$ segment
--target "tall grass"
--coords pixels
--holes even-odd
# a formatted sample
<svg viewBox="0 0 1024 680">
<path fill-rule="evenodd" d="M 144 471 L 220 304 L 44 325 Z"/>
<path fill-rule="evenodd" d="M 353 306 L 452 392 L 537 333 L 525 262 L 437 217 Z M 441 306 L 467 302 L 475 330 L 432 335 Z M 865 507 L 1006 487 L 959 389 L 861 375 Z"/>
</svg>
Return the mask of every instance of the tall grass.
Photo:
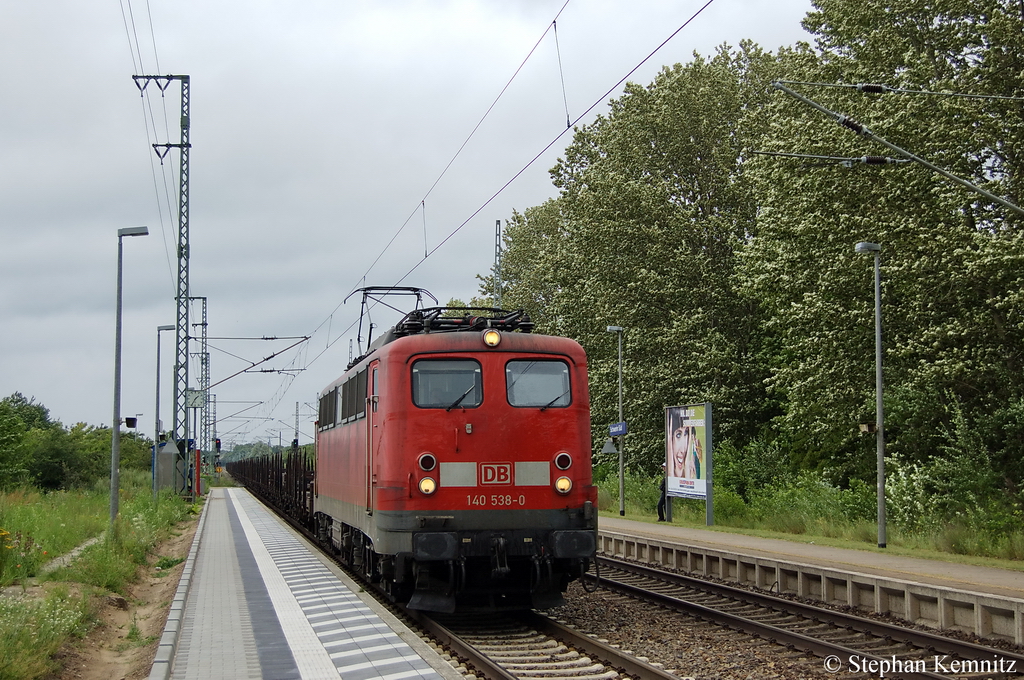
<svg viewBox="0 0 1024 680">
<path fill-rule="evenodd" d="M 713 498 L 715 524 L 719 526 L 761 530 L 785 534 L 830 538 L 872 545 L 876 543 L 877 534 L 875 489 L 856 480 L 848 489 L 836 488 L 814 473 L 803 473 L 794 479 L 780 480 L 751 492 L 749 503 L 731 489 L 715 483 Z M 1011 560 L 1024 560 L 1024 529 L 1007 529 L 1003 522 L 992 528 L 968 517 L 958 521 L 928 522 L 917 521 L 909 527 L 891 519 L 886 538 L 889 545 L 955 554 Z M 624 478 L 627 516 L 655 518 L 660 480 L 627 470 Z M 698 526 L 705 523 L 705 501 L 673 498 L 673 522 Z M 619 507 L 618 476 L 604 471 L 596 477 L 599 490 L 599 509 L 612 512 Z M 900 502 L 889 495 L 889 504 Z"/>
<path fill-rule="evenodd" d="M 53 577 L 85 584 L 124 594 L 138 567 L 147 563 L 147 557 L 152 547 L 167 534 L 168 528 L 188 516 L 189 506 L 166 491 L 157 504 L 153 504 L 148 473 L 136 471 L 128 471 L 122 475 L 122 492 L 119 503 L 119 512 L 112 535 L 84 549 L 80 557 L 70 565 L 55 572 Z"/>
<path fill-rule="evenodd" d="M 67 552 L 107 530 L 105 538 L 84 549 L 70 565 L 38 578 L 68 583 L 44 588 L 48 594 L 43 598 L 0 596 L 0 680 L 31 680 L 51 673 L 55 665 L 50 658 L 69 637 L 87 628 L 91 618 L 90 595 L 104 595 L 110 591 L 126 594 L 141 565 L 146 564 L 153 547 L 169 534 L 171 527 L 187 517 L 192 506 L 167 493 L 154 505 L 148 473 L 128 470 L 121 474 L 120 512 L 113 531 L 109 531 L 109 493 L 100 481 L 91 491 L 41 494 L 28 489 L 0 496 L 0 555 L 0 585 L 27 584 L 43 562 Z M 70 584 L 84 595 L 72 597 Z"/>
<path fill-rule="evenodd" d="M 49 590 L 45 597 L 37 600 L 0 596 L 0 680 L 19 680 L 39 678 L 53 672 L 59 666 L 52 658 L 69 637 L 84 633 L 91 614 L 88 598 L 81 596 L 73 596 L 65 586 Z"/>
<path fill-rule="evenodd" d="M 68 552 L 88 539 L 101 533 L 106 527 L 104 511 L 109 505 L 109 496 L 91 491 L 59 491 L 44 493 L 31 489 L 23 489 L 0 495 L 0 588 L 18 581 L 36 575 L 40 567 L 49 560 Z"/>
</svg>

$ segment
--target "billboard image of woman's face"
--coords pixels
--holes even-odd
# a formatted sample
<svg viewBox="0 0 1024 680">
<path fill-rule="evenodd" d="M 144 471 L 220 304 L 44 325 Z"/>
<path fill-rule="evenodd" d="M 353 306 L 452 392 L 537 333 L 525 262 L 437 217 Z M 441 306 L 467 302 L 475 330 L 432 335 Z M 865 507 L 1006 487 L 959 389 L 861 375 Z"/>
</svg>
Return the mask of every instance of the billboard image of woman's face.
<svg viewBox="0 0 1024 680">
<path fill-rule="evenodd" d="M 707 475 L 707 462 L 705 458 L 705 448 L 706 434 L 704 405 L 671 407 L 666 409 L 666 443 L 668 487 L 671 495 L 682 495 L 690 497 L 703 497 Z"/>
</svg>

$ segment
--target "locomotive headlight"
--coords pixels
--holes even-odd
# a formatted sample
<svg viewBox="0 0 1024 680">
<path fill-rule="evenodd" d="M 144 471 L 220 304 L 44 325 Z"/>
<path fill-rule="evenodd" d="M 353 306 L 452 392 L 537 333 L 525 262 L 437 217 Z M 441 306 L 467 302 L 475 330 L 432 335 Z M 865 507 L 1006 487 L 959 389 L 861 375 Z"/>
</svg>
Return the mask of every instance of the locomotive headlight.
<svg viewBox="0 0 1024 680">
<path fill-rule="evenodd" d="M 566 470 L 572 465 L 572 457 L 566 452 L 561 452 L 556 455 L 554 462 L 555 466 L 560 470 Z"/>
<path fill-rule="evenodd" d="M 432 495 L 436 491 L 437 485 L 435 480 L 430 477 L 425 477 L 419 480 L 418 489 L 425 495 Z"/>
<path fill-rule="evenodd" d="M 491 329 L 483 331 L 482 337 L 484 344 L 489 347 L 496 347 L 501 341 L 501 335 L 497 330 Z"/>
<path fill-rule="evenodd" d="M 429 472 L 433 470 L 436 467 L 437 461 L 433 454 L 426 452 L 421 454 L 418 460 L 419 467 L 424 471 Z"/>
<path fill-rule="evenodd" d="M 572 488 L 572 480 L 568 477 L 562 476 L 557 478 L 554 484 L 554 487 L 557 492 L 564 495 L 569 493 Z"/>
</svg>

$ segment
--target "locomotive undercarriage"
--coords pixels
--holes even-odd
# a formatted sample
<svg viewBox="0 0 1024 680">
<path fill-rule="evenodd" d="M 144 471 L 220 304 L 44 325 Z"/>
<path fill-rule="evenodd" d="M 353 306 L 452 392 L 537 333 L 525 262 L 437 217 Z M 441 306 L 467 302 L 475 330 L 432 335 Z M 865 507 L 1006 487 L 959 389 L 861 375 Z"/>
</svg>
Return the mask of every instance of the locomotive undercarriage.
<svg viewBox="0 0 1024 680">
<path fill-rule="evenodd" d="M 346 565 L 355 570 L 394 601 L 413 609 L 442 612 L 536 608 L 545 609 L 564 604 L 563 593 L 571 581 L 583 575 L 589 568 L 596 538 L 592 530 L 540 531 L 523 531 L 419 532 L 413 535 L 414 551 L 387 555 L 377 554 L 369 537 L 355 527 L 334 521 L 326 515 L 317 514 L 317 533 L 322 543 L 330 547 Z"/>
</svg>

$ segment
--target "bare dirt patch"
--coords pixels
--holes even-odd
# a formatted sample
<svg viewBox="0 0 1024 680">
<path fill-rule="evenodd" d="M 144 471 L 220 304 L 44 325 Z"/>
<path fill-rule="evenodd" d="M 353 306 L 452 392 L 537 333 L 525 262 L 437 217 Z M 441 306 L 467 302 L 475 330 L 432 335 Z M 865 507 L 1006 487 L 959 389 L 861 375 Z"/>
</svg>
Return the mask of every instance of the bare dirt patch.
<svg viewBox="0 0 1024 680">
<path fill-rule="evenodd" d="M 96 596 L 94 603 L 98 623 L 85 638 L 68 643 L 57 656 L 63 668 L 52 680 L 135 680 L 148 677 L 157 646 L 184 566 L 183 561 L 170 569 L 157 571 L 153 566 L 140 567 L 137 581 L 131 585 L 127 596 Z M 155 548 L 153 562 L 162 557 L 184 559 L 188 555 L 199 520 L 195 517 L 178 525 L 169 538 Z"/>
</svg>

